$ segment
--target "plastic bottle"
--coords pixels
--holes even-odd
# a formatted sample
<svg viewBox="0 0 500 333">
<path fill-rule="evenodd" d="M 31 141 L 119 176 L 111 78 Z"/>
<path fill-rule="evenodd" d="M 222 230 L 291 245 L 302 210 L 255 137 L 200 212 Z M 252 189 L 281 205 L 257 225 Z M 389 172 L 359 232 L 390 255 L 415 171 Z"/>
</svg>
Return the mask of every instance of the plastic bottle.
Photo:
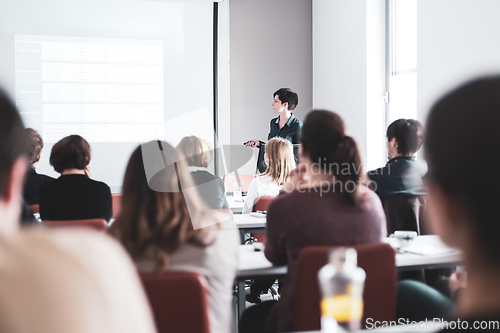
<svg viewBox="0 0 500 333">
<path fill-rule="evenodd" d="M 364 270 L 357 266 L 357 252 L 353 249 L 340 248 L 330 252 L 330 263 L 321 268 L 318 273 L 318 277 L 322 294 L 321 309 L 322 315 L 321 322 L 322 332 L 337 332 L 339 326 L 348 331 L 360 329 L 363 309 L 363 302 L 362 298 L 365 278 L 366 274 Z"/>
</svg>

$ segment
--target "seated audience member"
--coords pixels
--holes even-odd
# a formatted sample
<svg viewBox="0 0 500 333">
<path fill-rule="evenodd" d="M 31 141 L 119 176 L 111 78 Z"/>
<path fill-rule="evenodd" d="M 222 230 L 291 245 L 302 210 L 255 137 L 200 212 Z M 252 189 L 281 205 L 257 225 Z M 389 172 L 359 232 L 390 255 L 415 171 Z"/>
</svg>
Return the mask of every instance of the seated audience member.
<svg viewBox="0 0 500 333">
<path fill-rule="evenodd" d="M 79 135 L 72 135 L 62 139 L 53 146 L 50 158 L 50 163 L 61 176 L 57 180 L 43 184 L 40 188 L 39 194 L 40 216 L 42 220 L 69 220 L 92 219 L 104 219 L 108 222 L 112 216 L 112 200 L 110 188 L 104 183 L 90 179 L 90 169 L 89 165 L 91 156 L 91 148 L 87 141 Z"/>
<path fill-rule="evenodd" d="M 36 172 L 36 167 L 39 161 L 44 144 L 40 134 L 31 128 L 27 128 L 25 131 L 28 141 L 29 165 L 24 185 L 23 194 L 26 204 L 30 206 L 35 205 L 39 203 L 38 196 L 39 187 L 45 183 L 54 180 L 54 178 Z"/>
<path fill-rule="evenodd" d="M 297 261 L 300 252 L 305 246 L 320 245 L 335 245 L 344 246 L 381 241 L 386 234 L 384 213 L 378 196 L 361 183 L 362 170 L 360 154 L 356 142 L 346 134 L 343 120 L 335 113 L 323 110 L 314 110 L 307 115 L 302 130 L 299 165 L 282 189 L 287 192 L 280 195 L 270 204 L 267 215 L 265 257 L 275 265 L 288 265 L 286 281 L 281 291 L 281 299 L 277 302 L 264 302 L 250 308 L 244 313 L 240 325 L 240 332 L 292 332 L 293 287 Z"/>
<path fill-rule="evenodd" d="M 249 186 L 242 213 L 247 214 L 251 212 L 254 205 L 256 204 L 260 197 L 277 197 L 293 169 L 295 169 L 295 161 L 293 157 L 293 147 L 290 142 L 282 138 L 272 138 L 266 145 L 266 152 L 264 156 L 267 167 L 266 172 L 259 176 L 253 179 Z"/>
<path fill-rule="evenodd" d="M 500 160 L 500 155 L 491 151 L 492 147 L 500 147 L 500 137 L 497 132 L 500 125 L 500 76 L 478 79 L 456 88 L 439 99 L 432 108 L 427 119 L 427 135 L 425 145 L 425 155 L 428 165 L 427 181 L 430 224 L 445 243 L 463 251 L 463 258 L 467 273 L 467 289 L 463 291 L 458 302 L 458 315 L 463 325 L 466 320 L 470 330 L 478 328 L 473 326 L 476 321 L 488 325 L 482 327 L 484 332 L 498 331 L 500 318 L 500 244 L 499 240 L 500 227 L 497 208 L 500 201 L 499 182 L 495 178 Z"/>
<path fill-rule="evenodd" d="M 385 167 L 367 172 L 370 179 L 369 186 L 378 194 L 381 199 L 387 219 L 387 228 L 389 233 L 393 233 L 396 230 L 411 230 L 421 233 L 420 222 L 421 206 L 425 206 L 424 200 L 421 198 L 425 193 L 422 176 L 415 159 L 415 154 L 419 149 L 423 141 L 424 133 L 424 129 L 419 121 L 412 119 L 399 119 L 390 124 L 387 130 L 387 144 L 389 159 Z"/>
<path fill-rule="evenodd" d="M 138 147 L 133 153 L 126 170 L 122 191 L 122 208 L 118 217 L 109 230 L 123 245 L 135 261 L 140 272 L 145 273 L 154 273 L 168 271 L 191 271 L 206 275 L 209 286 L 210 317 L 211 332 L 231 332 L 232 323 L 232 299 L 234 279 L 237 269 L 239 235 L 230 215 L 214 213 L 204 208 L 185 166 L 184 157 L 166 142 L 154 141 Z M 159 168 L 148 154 L 151 149 L 157 150 L 160 143 L 167 161 L 180 161 Z M 222 223 L 218 223 L 221 216 L 226 220 Z M 153 175 L 151 170 L 160 171 Z"/>
<path fill-rule="evenodd" d="M 375 191 L 381 198 L 398 195 L 415 196 L 425 195 L 425 191 L 420 173 L 416 165 L 415 154 L 420 148 L 423 142 L 424 133 L 424 129 L 419 121 L 412 119 L 399 119 L 390 124 L 387 130 L 387 140 L 388 156 L 389 160 L 385 167 L 367 172 L 370 180 L 376 184 Z"/>
<path fill-rule="evenodd" d="M 62 333 L 94 333 L 98 332 L 115 333 L 152 333 L 156 332 L 153 320 L 143 291 L 131 261 L 120 245 L 108 237 L 85 231 L 54 231 L 38 229 L 19 230 L 19 217 L 23 183 L 28 163 L 28 150 L 24 143 L 24 127 L 13 103 L 0 91 L 0 258 L 0 333 L 28 333 L 39 332 Z"/>
<path fill-rule="evenodd" d="M 210 173 L 207 169 L 213 158 L 213 150 L 208 142 L 197 137 L 193 136 L 183 138 L 176 148 L 186 157 L 186 161 L 188 166 L 187 170 L 191 172 L 191 176 L 199 195 L 209 209 L 229 209 L 225 194 L 224 180 Z"/>
</svg>

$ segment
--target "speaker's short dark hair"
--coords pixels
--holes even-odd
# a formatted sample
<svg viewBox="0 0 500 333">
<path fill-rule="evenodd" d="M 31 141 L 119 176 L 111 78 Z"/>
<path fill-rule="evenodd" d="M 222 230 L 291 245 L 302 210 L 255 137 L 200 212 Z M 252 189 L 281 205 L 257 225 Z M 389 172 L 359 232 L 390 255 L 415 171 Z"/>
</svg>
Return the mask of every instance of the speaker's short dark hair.
<svg viewBox="0 0 500 333">
<path fill-rule="evenodd" d="M 91 154 L 91 148 L 87 141 L 82 137 L 78 135 L 71 135 L 62 139 L 53 146 L 50 158 L 50 163 L 57 172 L 61 173 L 65 170 L 72 169 L 77 169 L 81 170 L 85 169 L 90 162 Z"/>
<path fill-rule="evenodd" d="M 423 142 L 425 133 L 423 125 L 417 120 L 413 119 L 398 119 L 389 125 L 386 133 L 388 141 L 391 141 L 394 137 L 398 145 L 397 150 L 399 154 L 406 155 L 412 155 L 416 153 L 420 148 Z"/>
<path fill-rule="evenodd" d="M 27 146 L 23 123 L 17 110 L 14 104 L 4 91 L 0 91 L 0 199 L 4 191 L 5 181 L 17 159 L 27 153 Z"/>
<path fill-rule="evenodd" d="M 295 109 L 298 104 L 298 95 L 292 89 L 288 88 L 279 88 L 273 95 L 274 98 L 277 94 L 279 96 L 279 100 L 283 103 L 288 103 L 288 110 L 292 111 L 293 110 Z"/>
</svg>

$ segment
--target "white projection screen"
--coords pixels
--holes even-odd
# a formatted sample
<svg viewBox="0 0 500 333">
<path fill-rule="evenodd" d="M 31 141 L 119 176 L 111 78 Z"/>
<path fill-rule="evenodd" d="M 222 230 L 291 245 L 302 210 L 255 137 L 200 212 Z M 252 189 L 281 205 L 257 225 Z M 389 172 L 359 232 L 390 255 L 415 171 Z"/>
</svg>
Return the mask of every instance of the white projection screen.
<svg viewBox="0 0 500 333">
<path fill-rule="evenodd" d="M 0 85 L 13 97 L 27 127 L 32 127 L 41 133 L 45 143 L 37 172 L 58 177 L 48 161 L 53 144 L 67 135 L 78 134 L 88 140 L 92 148 L 91 172 L 94 179 L 106 182 L 115 192 L 120 190 L 126 165 L 132 151 L 142 142 L 161 139 L 175 145 L 186 135 L 196 135 L 213 142 L 213 3 L 209 2 L 108 0 L 42 0 L 22 0 L 10 1 L 0 0 L 2 8 L 0 12 Z"/>
</svg>

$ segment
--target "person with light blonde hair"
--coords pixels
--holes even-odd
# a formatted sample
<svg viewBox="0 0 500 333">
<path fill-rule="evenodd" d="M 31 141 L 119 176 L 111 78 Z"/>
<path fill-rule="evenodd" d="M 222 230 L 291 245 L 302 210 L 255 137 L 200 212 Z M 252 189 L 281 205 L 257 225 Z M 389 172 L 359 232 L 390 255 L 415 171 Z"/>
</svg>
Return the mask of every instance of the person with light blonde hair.
<svg viewBox="0 0 500 333">
<path fill-rule="evenodd" d="M 44 146 L 43 140 L 40 134 L 32 128 L 26 128 L 25 132 L 28 142 L 28 152 L 29 164 L 23 190 L 23 196 L 27 205 L 35 205 L 39 203 L 38 196 L 39 189 L 42 184 L 55 180 L 55 178 L 42 174 L 38 174 L 35 170 L 40 159 L 42 150 Z"/>
<path fill-rule="evenodd" d="M 156 273 L 168 271 L 187 271 L 199 273 L 207 277 L 210 303 L 209 315 L 211 332 L 230 333 L 232 325 L 232 299 L 234 279 L 237 270 L 239 235 L 230 214 L 215 213 L 206 209 L 193 185 L 190 174 L 187 170 L 185 158 L 181 153 L 166 142 L 152 141 L 136 148 L 129 161 L 125 174 L 122 190 L 121 211 L 108 231 L 119 240 L 135 262 L 140 273 Z M 159 146 L 165 159 L 153 160 L 158 154 Z"/>
<path fill-rule="evenodd" d="M 176 149 L 182 153 L 186 158 L 187 169 L 191 174 L 194 185 L 203 201 L 209 209 L 229 209 L 225 194 L 224 181 L 220 178 L 210 173 L 207 169 L 213 159 L 213 149 L 211 145 L 208 141 L 199 138 L 195 136 L 189 136 L 183 138 L 177 146 Z"/>
<path fill-rule="evenodd" d="M 295 167 L 295 164 L 292 144 L 286 139 L 275 137 L 270 140 L 266 145 L 264 158 L 268 167 L 264 174 L 253 179 L 249 186 L 242 213 L 244 214 L 252 212 L 253 207 L 260 197 L 274 197 L 278 196 L 283 186 L 288 179 L 291 172 Z"/>
<path fill-rule="evenodd" d="M 209 142 L 205 140 L 199 138 L 195 136 L 188 136 L 183 138 L 177 146 L 177 149 L 183 153 L 186 158 L 187 165 L 197 167 L 207 168 L 213 159 L 213 150 Z"/>
</svg>

